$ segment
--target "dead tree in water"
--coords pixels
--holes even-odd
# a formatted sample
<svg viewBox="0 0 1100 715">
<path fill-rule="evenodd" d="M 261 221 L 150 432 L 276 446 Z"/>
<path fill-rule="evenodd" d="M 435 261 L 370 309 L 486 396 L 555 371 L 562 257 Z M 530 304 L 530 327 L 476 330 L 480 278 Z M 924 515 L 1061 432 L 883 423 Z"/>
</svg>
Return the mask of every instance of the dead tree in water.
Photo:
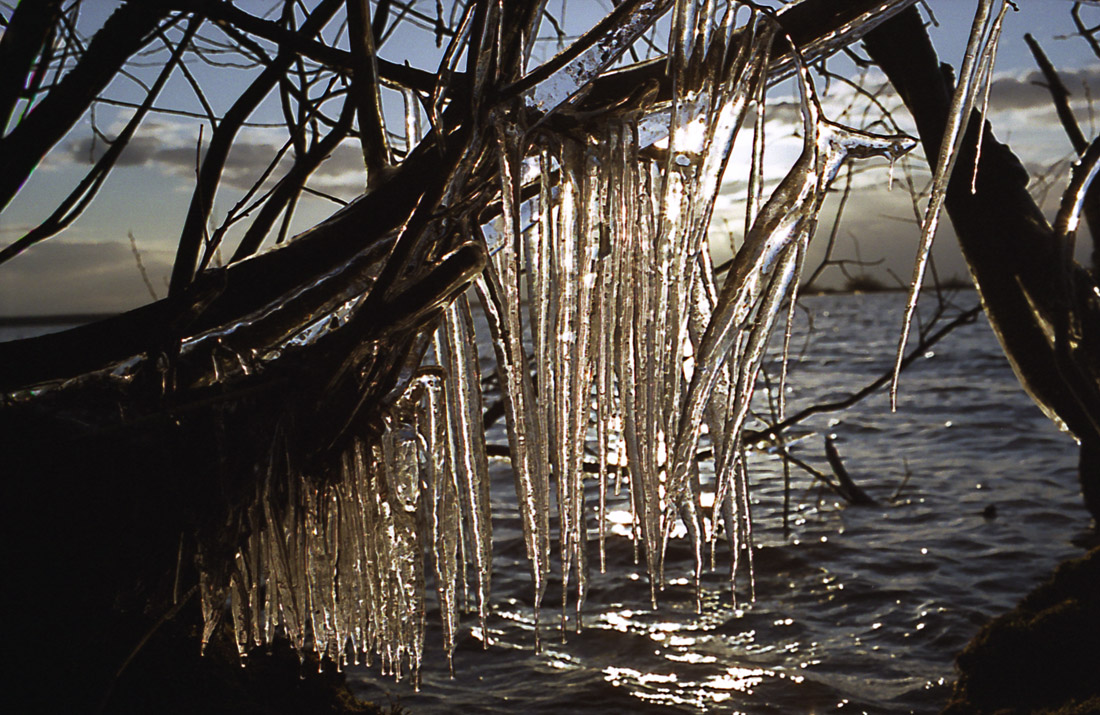
<svg viewBox="0 0 1100 715">
<path fill-rule="evenodd" d="M 436 372 L 417 372 L 437 326 L 448 321 L 461 334 L 464 316 L 443 312 L 476 280 L 488 306 L 519 284 L 515 265 L 488 256 L 493 247 L 479 229 L 494 220 L 505 225 L 502 253 L 524 232 L 522 205 L 536 197 L 561 211 L 561 195 L 595 185 L 583 166 L 603 146 L 586 138 L 615 136 L 666 194 L 672 176 L 697 188 L 699 157 L 640 142 L 630 132 L 648 114 L 699 111 L 687 98 L 714 100 L 734 74 L 747 77 L 730 99 L 736 128 L 771 77 L 805 72 L 803 63 L 839 49 L 914 2 L 793 2 L 776 16 L 752 14 L 752 31 L 730 19 L 727 33 L 688 33 L 694 2 L 627 0 L 554 58 L 528 68 L 546 2 L 460 3 L 450 19 L 407 3 L 321 0 L 305 10 L 289 0 L 273 20 L 216 0 L 123 3 L 86 44 L 74 33 L 80 2 L 19 3 L 0 41 L 0 118 L 0 206 L 7 206 L 47 154 L 100 98 L 105 86 L 151 43 L 162 43 L 171 56 L 122 130 L 54 214 L 0 252 L 2 263 L 69 227 L 96 193 L 177 68 L 182 72 L 205 27 L 215 26 L 257 72 L 222 117 L 207 108 L 211 130 L 179 239 L 167 298 L 110 319 L 58 334 L 0 345 L 0 426 L 6 439 L 5 522 L 20 537 L 4 548 L 22 582 L 16 640 L 33 670 L 50 661 L 48 677 L 70 683 L 71 702 L 41 701 L 41 707 L 130 704 L 137 673 L 156 672 L 140 662 L 150 635 L 184 608 L 205 607 L 205 632 L 183 633 L 181 642 L 215 639 L 222 604 L 232 599 L 237 648 L 248 653 L 279 598 L 291 641 L 317 636 L 330 604 L 299 604 L 275 577 L 262 588 L 255 564 L 281 563 L 303 533 L 270 534 L 288 524 L 326 530 L 308 519 L 330 514 L 317 500 L 348 498 L 341 489 L 369 485 L 400 518 L 403 481 L 394 425 L 411 419 L 422 434 L 434 428 L 407 416 L 439 389 Z M 720 320 L 682 324 L 701 355 L 737 349 L 741 366 L 682 384 L 676 360 L 667 360 L 679 403 L 654 418 L 668 434 L 680 433 L 673 492 L 638 517 L 654 573 L 668 512 L 682 508 L 695 526 L 701 521 L 691 467 L 701 422 L 713 418 L 715 382 L 747 405 L 759 363 L 752 363 L 797 274 L 804 243 L 771 243 L 785 231 L 807 241 L 826 188 L 826 149 L 891 154 L 904 150 L 904 142 L 873 144 L 823 120 L 808 95 L 803 102 L 807 146 L 800 164 L 765 203 L 722 290 L 698 277 Z M 276 157 L 239 212 L 211 230 L 213 207 L 234 142 L 261 101 L 277 93 L 285 113 L 287 165 Z M 348 137 L 358 138 L 367 175 L 363 194 L 323 223 L 285 242 L 290 217 L 322 160 Z M 446 50 L 432 71 L 386 62 L 377 52 L 396 22 L 424 22 Z M 399 653 L 389 665 L 415 667 L 423 622 L 379 619 L 394 631 L 370 636 Z M 670 11 L 681 34 L 663 55 L 611 68 Z M 471 560 L 485 560 L 473 489 L 438 496 L 441 513 L 462 501 Z M 545 502 L 524 524 L 536 585 L 546 572 Z M 717 461 L 736 475 L 744 414 L 733 409 L 722 420 L 735 426 Z M 508 375 L 510 434 L 534 391 L 514 369 Z M 534 476 L 516 487 L 536 503 L 539 453 L 520 458 L 530 441 L 514 437 L 513 460 Z M 423 587 L 424 571 L 411 568 L 370 582 L 391 596 L 408 583 Z M 381 96 L 402 100 L 409 126 L 395 138 L 385 122 Z M 213 267 L 232 226 L 250 216 L 226 267 Z M 520 336 L 500 335 L 501 363 L 524 360 Z M 600 259 L 612 253 L 611 228 L 587 223 Z M 562 526 L 564 548 L 581 576 L 583 552 Z M 449 598 L 446 557 L 436 557 L 441 601 Z M 442 340 L 437 355 L 460 353 L 461 339 Z M 454 554 L 457 546 L 440 531 L 437 554 Z M 546 456 L 564 473 L 575 453 Z M 688 275 L 706 261 L 693 255 L 677 268 Z M 525 181 L 525 158 L 539 164 L 541 177 Z M 317 648 L 339 658 L 346 643 Z M 680 325 L 659 325 L 663 335 L 679 336 Z M 348 41 L 329 29 L 346 22 Z M 729 493 L 744 498 L 733 476 Z M 416 136 L 422 117 L 431 128 Z"/>
</svg>

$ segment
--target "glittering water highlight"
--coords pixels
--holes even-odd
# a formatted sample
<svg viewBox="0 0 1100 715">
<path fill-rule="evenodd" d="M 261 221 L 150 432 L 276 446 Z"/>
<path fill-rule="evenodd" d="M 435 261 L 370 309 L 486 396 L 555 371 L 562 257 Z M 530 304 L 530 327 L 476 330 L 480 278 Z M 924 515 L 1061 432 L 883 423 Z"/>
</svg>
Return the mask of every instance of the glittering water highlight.
<svg viewBox="0 0 1100 715">
<path fill-rule="evenodd" d="M 766 451 L 750 453 L 749 474 L 756 543 L 756 602 L 733 605 L 725 569 L 702 572 L 701 612 L 697 613 L 693 584 L 694 555 L 688 539 L 671 539 L 666 557 L 666 584 L 656 609 L 649 603 L 645 563 L 634 560 L 627 489 L 607 500 L 606 574 L 591 570 L 581 632 L 543 629 L 543 651 L 536 655 L 530 576 L 507 462 L 492 461 L 495 613 L 486 622 L 493 644 L 485 650 L 476 617 L 466 617 L 458 639 L 453 680 L 434 645 L 441 638 L 430 611 L 421 692 L 364 670 L 353 669 L 349 679 L 362 696 L 384 704 L 390 697 L 416 712 L 729 712 L 766 713 L 851 712 L 888 713 L 937 711 L 949 693 L 953 658 L 984 621 L 1010 607 L 1061 559 L 1079 551 L 1071 543 L 1089 524 L 1075 484 L 1076 449 L 1022 393 L 986 323 L 959 328 L 905 372 L 903 410 L 891 415 L 888 396 L 882 392 L 843 412 L 816 416 L 795 429 L 792 454 L 826 472 L 822 435 L 834 434 L 848 470 L 879 504 L 866 507 L 845 506 L 798 469 L 793 472 L 794 503 L 790 537 L 782 532 L 782 471 L 778 458 Z M 799 310 L 791 345 L 803 358 L 792 361 L 788 400 L 792 412 L 810 404 L 840 398 L 890 370 L 904 295 L 812 296 L 802 300 L 814 324 L 811 332 Z M 560 591 L 560 573 L 550 573 L 545 608 L 552 608 Z M 507 442 L 499 425 L 488 432 L 489 442 Z M 588 529 L 589 549 L 596 549 L 597 532 Z M 956 302 L 970 304 L 974 294 L 963 292 Z M 992 505 L 997 517 L 982 516 Z"/>
</svg>

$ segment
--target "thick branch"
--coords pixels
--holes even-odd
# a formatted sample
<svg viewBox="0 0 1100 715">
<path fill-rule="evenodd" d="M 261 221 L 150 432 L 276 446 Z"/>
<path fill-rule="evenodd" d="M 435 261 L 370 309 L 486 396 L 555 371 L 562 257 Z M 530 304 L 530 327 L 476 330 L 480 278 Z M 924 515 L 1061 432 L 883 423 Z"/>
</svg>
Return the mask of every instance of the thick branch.
<svg viewBox="0 0 1100 715">
<path fill-rule="evenodd" d="M 60 12 L 61 0 L 42 0 L 38 2 L 25 2 L 17 4 L 4 33 L 0 38 L 0 67 L 5 68 L 0 74 L 0 135 L 5 130 L 24 87 L 25 82 L 36 57 L 41 53 Z"/>
<path fill-rule="evenodd" d="M 783 10 L 778 16 L 783 28 L 810 61 L 838 48 L 831 43 L 838 31 L 867 12 L 878 12 L 876 19 L 884 19 L 915 5 L 917 0 L 897 2 L 883 9 L 881 0 L 850 0 L 844 3 L 838 3 L 831 0 L 808 0 Z M 604 106 L 628 97 L 640 87 L 656 82 L 659 88 L 654 100 L 659 102 L 671 100 L 672 94 L 671 77 L 667 74 L 668 63 L 666 58 L 660 57 L 602 76 L 595 81 L 582 106 L 585 111 L 593 107 Z M 771 70 L 784 66 L 790 67 L 789 59 L 791 54 L 790 41 L 780 32 L 773 41 Z M 861 35 L 857 29 L 850 37 L 849 42 L 857 42 Z M 819 52 L 813 52 L 814 48 L 821 48 Z"/>
<path fill-rule="evenodd" d="M 450 132 L 444 142 L 433 131 L 389 176 L 386 181 L 324 223 L 276 251 L 231 265 L 218 280 L 221 289 L 200 315 L 191 319 L 189 335 L 237 320 L 339 266 L 351 256 L 382 239 L 407 220 L 437 175 L 440 166 L 457 165 L 460 153 L 466 152 L 464 132 Z M 37 338 L 0 344 L 0 363 L 6 367 L 0 377 L 0 389 L 12 389 L 51 379 L 69 377 L 150 349 L 153 336 L 180 311 L 187 312 L 187 300 L 178 295 L 113 318 L 70 331 Z M 815 0 L 802 4 L 815 11 L 801 21 L 793 14 L 787 20 L 796 36 L 825 37 L 853 15 L 875 4 L 870 0 L 857 0 L 840 10 L 826 0 Z M 402 273 L 404 261 L 410 255 L 417 237 L 411 236 L 395 245 L 393 258 L 385 268 L 383 286 Z M 619 100 L 637 93 L 638 84 L 621 84 L 621 77 L 601 87 L 605 100 L 616 85 L 621 91 Z M 467 116 L 459 96 L 449 109 L 453 119 L 443 125 L 455 127 L 457 118 Z M 211 11 L 231 12 L 229 4 L 208 0 Z M 188 7 L 201 0 L 178 0 Z M 609 111 L 616 111 L 616 100 L 608 101 Z M 295 47 L 288 42 L 281 48 Z"/>
<path fill-rule="evenodd" d="M 50 149 L 64 136 L 118 72 L 127 60 L 147 43 L 158 23 L 168 14 L 158 3 L 130 2 L 123 5 L 110 16 L 91 42 L 82 58 L 6 137 L 0 140 L 0 209 L 7 206 L 34 169 Z M 12 71 L 5 65 L 2 75 Z"/>
</svg>

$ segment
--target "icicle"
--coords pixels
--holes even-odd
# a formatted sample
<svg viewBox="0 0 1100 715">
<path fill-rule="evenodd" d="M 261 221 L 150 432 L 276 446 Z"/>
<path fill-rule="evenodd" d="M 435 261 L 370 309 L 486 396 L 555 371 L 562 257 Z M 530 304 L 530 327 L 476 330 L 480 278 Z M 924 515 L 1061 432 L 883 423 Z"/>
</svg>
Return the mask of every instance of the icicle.
<svg viewBox="0 0 1100 715">
<path fill-rule="evenodd" d="M 424 620 L 422 552 L 416 520 L 419 497 L 419 474 L 416 437 L 409 428 L 395 425 L 384 432 L 381 439 L 382 462 L 376 465 L 376 486 L 379 496 L 380 529 L 375 530 L 380 553 L 387 557 L 381 563 L 384 595 L 383 624 L 386 641 L 383 648 L 399 678 L 407 661 L 415 683 L 418 674 L 423 652 Z"/>
<path fill-rule="evenodd" d="M 550 312 L 553 317 L 552 326 L 555 388 L 549 401 L 552 405 L 551 422 L 551 460 L 557 481 L 559 521 L 559 548 L 562 570 L 562 601 L 561 630 L 565 631 L 567 596 L 570 574 L 573 563 L 572 539 L 575 531 L 574 516 L 575 489 L 574 458 L 576 443 L 572 419 L 577 396 L 574 391 L 577 387 L 578 315 L 575 309 L 579 299 L 580 281 L 578 260 L 584 227 L 582 222 L 584 166 L 582 149 L 575 142 L 565 141 L 560 154 L 561 182 L 557 235 L 561 237 L 553 253 L 553 293 Z"/>
<path fill-rule="evenodd" d="M 488 320 L 500 381 L 523 537 L 532 572 L 536 625 L 550 570 L 550 472 L 556 478 L 564 629 L 569 587 L 574 584 L 577 629 L 588 586 L 584 456 L 593 414 L 599 497 L 597 508 L 601 571 L 604 567 L 609 465 L 628 482 L 635 560 L 643 553 L 653 604 L 663 582 L 667 541 L 682 521 L 693 549 L 697 609 L 706 544 L 714 555 L 721 520 L 731 546 L 731 586 L 747 565 L 752 596 L 752 533 L 742 433 L 769 335 L 794 291 L 824 193 L 845 158 L 878 155 L 892 160 L 913 145 L 909 138 L 866 135 L 822 119 L 805 67 L 792 60 L 803 96 L 804 148 L 799 160 L 765 203 L 762 178 L 764 101 L 776 23 L 766 12 L 750 8 L 747 22 L 738 23 L 739 6 L 706 0 L 626 0 L 577 45 L 504 89 L 535 110 L 551 111 L 582 96 L 592 81 L 674 3 L 668 65 L 672 99 L 647 114 L 631 113 L 567 134 L 551 122 L 520 126 L 516 107 L 488 108 L 488 134 L 471 143 L 442 194 L 440 219 L 424 231 L 425 259 L 445 253 L 431 274 L 455 289 L 419 296 L 411 270 L 390 297 L 405 298 L 414 317 L 441 316 L 433 351 L 440 366 L 402 371 L 372 435 L 352 436 L 334 474 L 303 475 L 291 463 L 284 434 L 274 438 L 262 486 L 240 529 L 247 533 L 221 581 L 200 575 L 205 640 L 213 631 L 227 598 L 241 651 L 272 638 L 280 626 L 301 651 L 312 632 L 315 650 L 338 661 L 378 658 L 383 671 L 418 678 L 424 639 L 425 553 L 430 552 L 448 660 L 455 646 L 460 594 L 468 590 L 467 566 L 476 573 L 478 613 L 487 646 L 491 583 L 491 517 L 479 361 L 468 298 L 451 296 L 482 264 L 449 233 L 479 234 L 469 211 L 453 211 L 476 160 L 496 153 L 501 216 L 478 237 L 493 256 L 476 284 Z M 753 102 L 757 103 L 746 235 L 719 291 L 708 251 L 708 226 L 735 136 Z M 467 6 L 425 110 L 441 136 L 449 129 L 440 125 L 464 47 L 472 51 L 471 101 L 475 111 L 492 93 L 502 2 L 493 2 L 479 37 L 473 37 L 475 4 Z M 315 301 L 324 315 L 302 331 L 271 325 L 264 334 L 275 336 L 260 362 L 328 335 L 353 319 L 378 270 L 365 253 L 355 276 Z M 698 445 L 705 438 L 714 450 L 714 507 L 704 507 Z M 850 39 L 882 19 L 864 14 L 812 51 Z M 190 351 L 236 349 L 228 331 L 191 340 Z M 406 91 L 407 148 L 420 138 L 418 97 Z M 885 0 L 876 10 L 887 18 L 912 0 Z M 789 348 L 792 307 L 785 312 L 784 356 Z M 780 416 L 784 410 L 785 366 L 780 379 Z M 216 369 L 238 369 L 222 359 Z"/>
<path fill-rule="evenodd" d="M 571 467 L 573 486 L 573 549 L 576 560 L 577 588 L 577 630 L 581 628 L 581 612 L 587 592 L 587 526 L 585 512 L 584 475 L 584 454 L 595 375 L 594 361 L 597 350 L 594 345 L 592 316 L 595 311 L 595 303 L 601 242 L 601 233 L 604 229 L 604 201 L 607 193 L 603 190 L 602 165 L 599 148 L 589 144 L 584 150 L 584 192 L 583 213 L 577 250 L 579 295 L 575 305 L 577 333 L 572 394 L 571 432 L 574 440 Z"/>
<path fill-rule="evenodd" d="M 200 606 L 203 618 L 203 629 L 200 652 L 204 652 L 206 647 L 221 621 L 228 592 L 227 588 L 216 583 L 213 575 L 213 568 L 205 563 L 206 558 L 200 548 L 197 559 L 199 567 L 199 590 Z"/>
<path fill-rule="evenodd" d="M 406 141 L 405 154 L 406 158 L 421 140 L 422 136 L 420 102 L 416 92 L 408 88 L 401 87 L 405 112 L 405 135 Z"/>
<path fill-rule="evenodd" d="M 755 600 L 755 571 L 753 565 L 753 552 L 752 523 L 748 493 L 749 488 L 746 457 L 742 446 L 740 454 L 737 456 L 736 497 L 737 512 L 741 515 L 736 524 L 737 530 L 737 538 L 735 544 L 735 559 L 731 573 L 731 585 L 736 577 L 740 553 L 744 550 L 748 563 L 746 569 L 749 580 L 749 602 Z"/>
<path fill-rule="evenodd" d="M 596 319 L 594 334 L 594 371 L 596 398 L 597 474 L 598 484 L 597 525 L 598 536 L 600 572 L 606 572 L 606 555 L 607 491 L 611 458 L 610 443 L 613 432 L 621 442 L 621 429 L 613 430 L 612 421 L 621 424 L 621 415 L 616 406 L 613 377 L 613 362 L 614 339 L 617 330 L 616 313 L 618 281 L 613 246 L 625 239 L 617 227 L 618 212 L 621 200 L 620 192 L 625 173 L 620 158 L 623 142 L 624 126 L 609 127 L 609 138 L 603 159 L 606 178 L 601 184 L 600 204 L 601 208 L 598 229 L 597 275 L 593 313 Z M 621 480 L 623 465 L 616 459 L 616 479 Z"/>
<path fill-rule="evenodd" d="M 638 394 L 638 375 L 635 343 L 640 313 L 634 305 L 638 294 L 639 266 L 636 261 L 638 245 L 644 241 L 639 206 L 640 178 L 637 129 L 633 124 L 627 123 L 620 128 L 618 145 L 614 147 L 616 180 L 612 187 L 610 212 L 613 240 L 611 247 L 611 259 L 617 286 L 611 311 L 617 318 L 617 327 L 609 322 L 604 323 L 602 329 L 619 337 L 614 342 L 611 356 L 614 376 L 617 382 L 622 419 L 622 437 L 626 444 L 626 470 L 629 474 L 629 483 L 635 558 L 637 563 L 639 542 L 644 542 L 647 507 L 643 495 L 648 474 L 638 437 L 643 422 L 640 411 L 642 399 Z M 648 564 L 651 589 L 651 600 L 655 602 L 656 577 L 650 560 Z"/>
<path fill-rule="evenodd" d="M 438 78 L 434 87 L 429 105 L 432 125 L 438 133 L 443 130 L 442 121 L 443 107 L 447 98 L 444 93 L 446 88 L 454 86 L 452 79 L 457 69 L 457 64 L 463 56 L 463 50 L 469 39 L 474 12 L 477 6 L 471 3 L 466 5 L 458 29 L 448 45 L 443 57 L 437 74 Z"/>
<path fill-rule="evenodd" d="M 330 650 L 333 637 L 330 619 L 335 599 L 334 579 L 335 569 L 330 557 L 327 533 L 327 516 L 328 494 L 312 488 L 308 493 L 306 509 L 306 546 L 305 550 L 309 611 L 315 651 L 321 657 Z"/>
<path fill-rule="evenodd" d="M 339 578 L 337 590 L 338 594 L 336 628 L 337 638 L 343 662 L 347 664 L 349 652 L 347 645 L 350 641 L 350 654 L 353 661 L 358 662 L 360 652 L 365 649 L 365 634 L 361 616 L 367 596 L 364 581 L 364 555 L 362 511 L 359 507 L 358 480 L 355 449 L 350 449 L 343 456 L 340 482 L 335 487 L 338 493 L 339 548 L 336 560 L 337 573 Z"/>
<path fill-rule="evenodd" d="M 451 452 L 451 468 L 462 495 L 478 586 L 478 611 L 483 633 L 487 634 L 486 621 L 489 605 L 491 577 L 491 522 L 488 468 L 482 417 L 483 405 L 478 357 L 472 316 L 466 296 L 461 296 L 445 311 L 444 344 L 445 366 L 450 377 L 447 383 L 447 403 Z"/>
<path fill-rule="evenodd" d="M 963 130 L 969 119 L 979 87 L 976 80 L 980 72 L 981 58 L 996 48 L 987 44 L 983 47 L 983 39 L 990 24 L 992 7 L 995 0 L 979 0 L 963 62 L 947 116 L 947 123 L 936 162 L 929 202 L 922 221 L 922 230 L 895 360 L 894 371 L 890 389 L 891 408 L 896 410 L 898 384 L 904 354 L 940 215 L 946 196 L 947 188 L 964 134 Z"/>
<path fill-rule="evenodd" d="M 748 182 L 745 225 L 744 235 L 748 235 L 759 211 L 762 202 L 763 182 L 763 167 L 765 147 L 765 84 L 760 81 L 754 94 L 754 99 L 756 106 L 751 162 Z M 736 255 L 737 247 L 732 244 L 733 238 L 731 234 L 731 251 Z"/>
<path fill-rule="evenodd" d="M 983 119 L 979 127 L 971 183 L 971 194 L 977 193 L 977 178 L 985 132 L 986 124 L 985 118 L 988 117 L 988 106 L 992 82 L 992 75 L 995 64 L 1004 18 L 1011 4 L 1002 0 L 1001 8 L 992 24 L 986 44 L 990 49 L 982 56 L 976 82 L 978 87 L 983 87 L 980 115 Z"/>
<path fill-rule="evenodd" d="M 449 667 L 453 673 L 453 654 L 458 623 L 457 592 L 458 563 L 457 552 L 462 533 L 460 526 L 459 488 L 450 465 L 462 464 L 460 460 L 450 455 L 457 451 L 448 437 L 449 415 L 445 385 L 447 372 L 442 369 L 424 368 L 420 380 L 425 388 L 427 405 L 423 412 L 421 432 L 425 439 L 427 448 L 425 478 L 430 492 L 431 541 L 444 644 Z M 440 348 L 437 330 L 437 355 Z"/>
<path fill-rule="evenodd" d="M 587 530 L 584 507 L 583 462 L 593 377 L 590 344 L 592 303 L 596 280 L 602 207 L 597 157 L 594 151 L 574 142 L 564 142 L 560 159 L 562 179 L 557 234 L 563 237 L 552 254 L 553 298 L 550 309 L 554 342 L 551 370 L 555 383 L 551 401 L 554 406 L 550 429 L 552 442 L 551 459 L 557 475 L 562 571 L 563 605 L 562 622 L 564 627 L 570 571 L 576 573 L 579 608 L 586 586 L 584 567 Z"/>
<path fill-rule="evenodd" d="M 518 209 L 519 183 L 519 138 L 509 133 L 515 131 L 502 123 L 498 127 L 505 235 L 502 250 L 496 255 L 476 284 L 488 317 L 500 373 L 517 491 L 527 551 L 532 567 L 537 615 L 549 570 L 548 484 L 547 465 L 538 459 L 539 443 L 538 422 L 530 418 L 534 411 L 534 389 L 523 348 L 520 291 L 521 239 Z M 539 637 L 536 625 L 536 644 Z"/>
<path fill-rule="evenodd" d="M 910 137 L 873 135 L 836 125 L 822 118 L 808 73 L 801 67 L 799 75 L 804 125 L 804 148 L 799 158 L 764 206 L 734 259 L 696 358 L 699 368 L 695 374 L 680 418 L 671 488 L 677 495 L 682 488 L 695 454 L 704 412 L 724 361 L 767 284 L 767 278 L 789 246 L 808 239 L 816 224 L 816 217 L 828 187 L 847 157 L 900 156 L 916 144 Z"/>
<path fill-rule="evenodd" d="M 230 598 L 230 609 L 236 645 L 242 664 L 252 646 L 250 605 L 248 596 L 250 576 L 247 557 L 239 550 L 235 556 L 230 576 L 229 592 Z"/>
<path fill-rule="evenodd" d="M 624 413 L 628 415 L 627 436 L 635 520 L 642 538 L 653 603 L 656 604 L 656 590 L 662 586 L 659 554 L 663 520 L 665 488 L 661 465 L 666 461 L 667 445 L 664 434 L 660 432 L 656 410 L 658 383 L 663 379 L 654 369 L 656 345 L 653 341 L 655 314 L 653 295 L 660 279 L 654 250 L 655 236 L 651 167 L 643 162 L 636 173 L 631 193 L 627 194 L 633 226 L 630 247 L 632 254 L 626 258 L 630 265 L 633 316 L 630 321 L 623 315 L 623 329 L 629 327 L 624 348 L 630 350 L 626 391 L 631 404 L 624 403 Z"/>
</svg>

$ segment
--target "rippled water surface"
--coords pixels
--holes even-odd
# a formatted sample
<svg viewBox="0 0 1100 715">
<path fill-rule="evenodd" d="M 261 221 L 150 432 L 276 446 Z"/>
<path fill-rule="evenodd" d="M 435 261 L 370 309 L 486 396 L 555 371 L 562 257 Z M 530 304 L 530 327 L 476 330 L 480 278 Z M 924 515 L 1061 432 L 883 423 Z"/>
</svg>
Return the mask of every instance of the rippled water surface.
<svg viewBox="0 0 1100 715">
<path fill-rule="evenodd" d="M 348 681 L 360 696 L 380 704 L 397 703 L 414 712 L 602 712 L 885 713 L 938 711 L 950 692 L 953 657 L 990 617 L 1010 608 L 1060 561 L 1081 551 L 1070 542 L 1089 525 L 1075 482 L 1076 449 L 1023 394 L 983 317 L 931 348 L 903 374 L 899 412 L 891 415 L 886 395 L 880 392 L 845 411 L 813 416 L 793 429 L 793 455 L 826 473 L 823 436 L 832 433 L 849 471 L 878 504 L 847 506 L 802 470 L 792 469 L 790 533 L 783 534 L 783 465 L 767 450 L 752 453 L 750 468 L 755 535 L 755 601 L 750 603 L 748 578 L 739 579 L 736 604 L 729 588 L 727 557 L 720 549 L 716 570 L 705 577 L 701 612 L 696 613 L 690 547 L 683 541 L 671 543 L 666 566 L 667 584 L 653 609 L 645 569 L 620 523 L 628 518 L 626 495 L 612 503 L 605 573 L 600 573 L 595 521 L 596 485 L 591 482 L 590 587 L 580 629 L 571 611 L 562 637 L 559 583 L 550 583 L 540 618 L 543 650 L 535 654 L 531 585 L 508 462 L 493 463 L 494 535 L 493 615 L 488 624 L 488 648 L 474 615 L 466 615 L 450 677 L 436 612 L 428 612 L 427 654 L 419 691 L 367 667 L 351 668 Z M 881 295 L 806 297 L 793 341 L 788 414 L 810 405 L 844 398 L 890 369 L 904 297 Z M 496 425 L 488 439 L 505 445 L 503 425 Z M 965 291 L 953 300 L 967 308 L 977 296 Z"/>
<path fill-rule="evenodd" d="M 704 585 L 702 612 L 696 614 L 687 544 L 672 545 L 666 574 L 671 582 L 652 609 L 643 565 L 635 563 L 633 545 L 623 536 L 608 539 L 606 573 L 599 574 L 595 536 L 590 543 L 592 582 L 579 633 L 572 613 L 563 639 L 553 583 L 542 613 L 543 652 L 534 653 L 530 584 L 506 461 L 493 465 L 497 515 L 493 590 L 496 612 L 489 624 L 490 647 L 485 648 L 474 617 L 466 618 L 451 677 L 441 650 L 439 630 L 429 613 L 428 655 L 420 691 L 365 668 L 353 669 L 349 680 L 360 695 L 379 703 L 397 702 L 414 712 L 742 712 L 746 713 L 935 712 L 947 698 L 953 676 L 953 659 L 984 621 L 1008 608 L 1045 577 L 1057 562 L 1080 551 L 1070 542 L 1089 525 L 1076 488 L 1076 450 L 1021 391 L 983 317 L 934 346 L 903 375 L 900 411 L 891 415 L 886 394 L 879 393 L 842 412 L 815 416 L 797 427 L 794 455 L 827 473 L 822 436 L 833 433 L 848 470 L 879 504 L 859 507 L 845 505 L 801 470 L 793 470 L 791 531 L 785 537 L 782 525 L 783 479 L 780 461 L 765 451 L 754 454 L 751 473 L 756 534 L 755 603 L 745 603 L 748 584 L 742 581 L 736 606 L 727 583 L 724 555 Z M 802 356 L 791 364 L 790 410 L 847 396 L 890 368 L 903 301 L 900 295 L 817 296 L 805 299 L 793 345 Z M 964 291 L 954 301 L 967 308 L 977 297 Z M 505 442 L 499 429 L 489 439 Z"/>
<path fill-rule="evenodd" d="M 1075 482 L 1076 449 L 1021 392 L 983 317 L 934 346 L 903 375 L 899 413 L 891 415 L 886 394 L 877 394 L 842 412 L 816 416 L 798 427 L 794 455 L 827 473 L 822 436 L 833 433 L 850 474 L 879 504 L 859 507 L 845 505 L 800 470 L 793 470 L 791 531 L 785 538 L 782 526 L 783 477 L 780 461 L 766 452 L 756 452 L 751 467 L 756 538 L 754 603 L 744 602 L 749 584 L 739 583 L 739 603 L 730 597 L 724 553 L 704 584 L 702 612 L 697 614 L 690 580 L 691 554 L 684 542 L 670 546 L 667 586 L 652 609 L 643 565 L 635 563 L 633 545 L 623 536 L 608 539 L 606 574 L 599 574 L 596 536 L 589 541 L 593 575 L 580 633 L 572 613 L 561 637 L 560 585 L 551 584 L 542 614 L 543 653 L 534 654 L 530 584 L 506 461 L 494 464 L 495 524 L 494 614 L 489 624 L 491 645 L 484 649 L 475 618 L 468 616 L 450 677 L 433 613 L 429 613 L 428 655 L 420 691 L 364 668 L 352 670 L 350 681 L 360 695 L 379 703 L 397 702 L 414 712 L 742 712 L 746 713 L 935 712 L 947 698 L 953 676 L 953 659 L 984 621 L 1008 608 L 1045 577 L 1057 562 L 1080 551 L 1070 542 L 1089 525 Z M 793 345 L 803 356 L 791 364 L 790 411 L 848 395 L 890 368 L 903 298 L 897 295 L 807 297 Z M 954 298 L 963 307 L 977 299 L 967 291 Z M 502 430 L 489 439 L 504 442 Z"/>
<path fill-rule="evenodd" d="M 748 579 L 739 580 L 736 605 L 729 589 L 726 553 L 704 581 L 701 612 L 696 614 L 689 547 L 682 541 L 671 544 L 665 571 L 669 583 L 652 608 L 645 571 L 622 527 L 607 542 L 606 573 L 600 574 L 595 524 L 596 484 L 591 483 L 590 588 L 580 631 L 572 612 L 562 638 L 559 583 L 550 583 L 541 616 L 542 652 L 535 654 L 532 592 L 508 462 L 495 461 L 493 469 L 495 563 L 488 649 L 473 614 L 465 617 L 450 677 L 436 612 L 429 612 L 426 654 L 420 691 L 369 668 L 351 668 L 348 681 L 360 696 L 380 704 L 398 703 L 413 713 L 617 712 L 870 713 L 937 712 L 949 694 L 954 656 L 989 618 L 1010 608 L 1062 559 L 1081 552 L 1071 543 L 1090 523 L 1078 496 L 1075 448 L 1022 393 L 984 318 L 955 330 L 903 374 L 899 412 L 891 415 L 886 395 L 881 392 L 844 411 L 815 416 L 795 427 L 794 456 L 827 473 L 822 438 L 833 433 L 848 470 L 878 505 L 846 506 L 801 470 L 793 469 L 790 534 L 782 526 L 783 472 L 779 459 L 763 450 L 752 455 L 750 473 L 755 531 L 755 602 L 748 603 Z M 890 369 L 904 300 L 902 295 L 806 297 L 794 338 L 789 393 L 789 414 L 809 405 L 844 398 Z M 627 519 L 625 492 L 611 507 L 611 522 Z M 972 291 L 953 298 L 963 308 L 977 301 Z M 505 445 L 504 425 L 497 425 L 488 439 Z M 39 331 L 1 330 L 3 340 Z"/>
</svg>

